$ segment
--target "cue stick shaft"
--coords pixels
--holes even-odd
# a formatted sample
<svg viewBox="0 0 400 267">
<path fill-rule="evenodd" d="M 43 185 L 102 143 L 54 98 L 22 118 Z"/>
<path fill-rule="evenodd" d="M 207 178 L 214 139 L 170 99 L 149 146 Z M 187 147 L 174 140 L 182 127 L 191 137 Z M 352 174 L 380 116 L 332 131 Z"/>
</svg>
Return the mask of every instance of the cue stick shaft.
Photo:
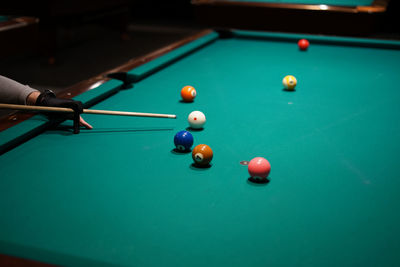
<svg viewBox="0 0 400 267">
<path fill-rule="evenodd" d="M 84 109 L 83 113 L 90 114 L 97 114 L 110 115 L 129 116 L 147 117 L 166 118 L 176 118 L 176 115 L 170 114 L 164 114 L 148 113 L 132 112 L 116 111 L 100 110 Z"/>
<path fill-rule="evenodd" d="M 83 113 L 88 114 L 114 115 L 121 116 L 129 116 L 142 117 L 165 118 L 176 118 L 176 115 L 172 114 L 165 114 L 149 113 L 131 112 L 117 111 L 101 110 L 83 109 Z M 0 109 L 5 109 L 24 110 L 35 111 L 58 112 L 71 113 L 75 111 L 72 108 L 55 107 L 35 106 L 31 106 L 11 104 L 0 104 Z"/>
</svg>

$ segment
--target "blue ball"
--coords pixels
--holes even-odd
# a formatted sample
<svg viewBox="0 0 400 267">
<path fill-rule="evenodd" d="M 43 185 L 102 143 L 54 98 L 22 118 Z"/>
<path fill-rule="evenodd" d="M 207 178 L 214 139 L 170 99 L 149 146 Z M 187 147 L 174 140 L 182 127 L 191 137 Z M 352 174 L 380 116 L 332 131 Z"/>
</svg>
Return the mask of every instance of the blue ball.
<svg viewBox="0 0 400 267">
<path fill-rule="evenodd" d="M 192 134 L 189 132 L 184 130 L 177 133 L 174 138 L 174 143 L 177 149 L 181 151 L 186 151 L 190 150 L 193 144 L 194 140 Z"/>
</svg>

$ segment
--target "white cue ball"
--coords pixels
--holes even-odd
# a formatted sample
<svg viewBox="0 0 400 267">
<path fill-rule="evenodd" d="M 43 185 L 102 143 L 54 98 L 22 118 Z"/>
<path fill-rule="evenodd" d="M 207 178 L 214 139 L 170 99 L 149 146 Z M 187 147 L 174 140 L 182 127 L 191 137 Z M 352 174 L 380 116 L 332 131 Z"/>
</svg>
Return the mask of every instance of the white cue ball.
<svg viewBox="0 0 400 267">
<path fill-rule="evenodd" d="M 206 118 L 204 114 L 200 111 L 194 111 L 190 113 L 188 117 L 188 121 L 190 125 L 190 127 L 194 129 L 198 129 L 203 128 L 204 125 L 206 121 Z"/>
</svg>

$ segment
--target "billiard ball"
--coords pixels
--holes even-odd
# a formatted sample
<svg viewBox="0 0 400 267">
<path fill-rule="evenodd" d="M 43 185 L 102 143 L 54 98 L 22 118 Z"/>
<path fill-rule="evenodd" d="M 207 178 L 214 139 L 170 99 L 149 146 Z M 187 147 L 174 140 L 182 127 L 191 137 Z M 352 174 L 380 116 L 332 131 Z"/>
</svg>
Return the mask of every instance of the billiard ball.
<svg viewBox="0 0 400 267">
<path fill-rule="evenodd" d="M 248 171 L 253 180 L 260 181 L 265 181 L 270 173 L 271 167 L 270 163 L 265 158 L 261 157 L 256 157 L 251 160 L 248 165 Z"/>
<path fill-rule="evenodd" d="M 194 87 L 190 86 L 184 86 L 181 91 L 181 96 L 183 100 L 183 101 L 188 102 L 192 102 L 196 96 L 197 93 Z"/>
<path fill-rule="evenodd" d="M 194 111 L 190 113 L 188 117 L 188 121 L 191 128 L 195 129 L 199 129 L 203 128 L 204 125 L 206 121 L 206 118 L 204 114 L 200 111 Z"/>
<path fill-rule="evenodd" d="M 300 39 L 298 42 L 299 49 L 302 50 L 307 50 L 309 46 L 309 41 L 305 39 Z"/>
<path fill-rule="evenodd" d="M 294 76 L 290 75 L 288 75 L 284 77 L 282 81 L 283 85 L 286 90 L 294 90 L 297 84 L 297 80 Z"/>
<path fill-rule="evenodd" d="M 174 143 L 176 147 L 179 151 L 188 151 L 192 147 L 194 140 L 192 135 L 190 132 L 186 131 L 182 130 L 184 131 L 180 131 L 177 133 L 176 134 L 174 138 Z"/>
<path fill-rule="evenodd" d="M 192 157 L 194 161 L 195 165 L 200 166 L 208 166 L 211 161 L 213 157 L 213 152 L 211 148 L 207 145 L 203 144 L 200 144 L 195 147 L 192 152 Z"/>
</svg>

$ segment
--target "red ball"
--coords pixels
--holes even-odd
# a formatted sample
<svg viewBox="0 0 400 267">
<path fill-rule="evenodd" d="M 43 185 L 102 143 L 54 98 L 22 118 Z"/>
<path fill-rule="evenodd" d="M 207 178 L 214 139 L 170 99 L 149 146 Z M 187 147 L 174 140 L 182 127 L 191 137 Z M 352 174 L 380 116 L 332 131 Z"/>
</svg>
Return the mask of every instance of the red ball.
<svg viewBox="0 0 400 267">
<path fill-rule="evenodd" d="M 302 50 L 307 50 L 307 49 L 309 46 L 309 41 L 305 39 L 300 39 L 298 42 L 299 49 Z"/>
</svg>

